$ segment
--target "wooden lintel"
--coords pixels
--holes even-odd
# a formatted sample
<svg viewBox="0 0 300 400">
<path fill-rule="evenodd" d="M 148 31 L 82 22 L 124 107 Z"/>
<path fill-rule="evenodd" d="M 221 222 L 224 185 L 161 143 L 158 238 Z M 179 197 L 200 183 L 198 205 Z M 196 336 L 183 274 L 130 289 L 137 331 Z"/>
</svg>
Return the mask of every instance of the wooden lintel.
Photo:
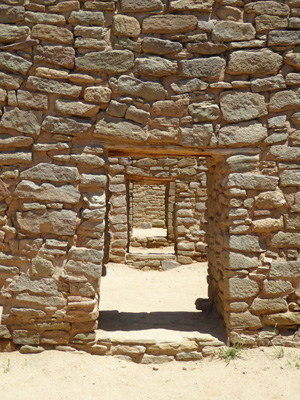
<svg viewBox="0 0 300 400">
<path fill-rule="evenodd" d="M 126 176 L 128 180 L 138 182 L 142 184 L 167 184 L 174 181 L 175 179 L 175 177 L 166 177 L 168 178 L 160 177 L 144 176 L 131 174 L 127 174 Z"/>
</svg>

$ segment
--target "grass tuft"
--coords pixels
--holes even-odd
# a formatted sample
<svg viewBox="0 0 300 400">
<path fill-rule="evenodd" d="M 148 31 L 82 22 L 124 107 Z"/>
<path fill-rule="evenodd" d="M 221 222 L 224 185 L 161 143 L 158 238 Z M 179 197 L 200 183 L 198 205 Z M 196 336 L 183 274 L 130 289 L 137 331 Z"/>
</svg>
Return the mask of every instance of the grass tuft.
<svg viewBox="0 0 300 400">
<path fill-rule="evenodd" d="M 224 359 L 228 364 L 231 360 L 235 359 L 239 357 L 243 347 L 240 343 L 236 343 L 232 346 L 227 346 L 227 348 L 221 348 L 219 351 L 219 358 L 220 358 Z"/>
</svg>

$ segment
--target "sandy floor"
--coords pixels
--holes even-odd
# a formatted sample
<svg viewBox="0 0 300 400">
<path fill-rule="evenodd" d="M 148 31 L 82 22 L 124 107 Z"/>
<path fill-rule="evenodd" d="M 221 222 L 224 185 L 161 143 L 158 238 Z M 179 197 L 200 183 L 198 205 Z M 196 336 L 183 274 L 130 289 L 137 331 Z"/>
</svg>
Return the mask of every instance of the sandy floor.
<svg viewBox="0 0 300 400">
<path fill-rule="evenodd" d="M 49 351 L 34 355 L 24 355 L 17 353 L 0 353 L 0 400 L 7 400 L 138 400 L 266 400 L 299 399 L 300 365 L 300 349 L 285 348 L 280 354 L 280 349 L 273 347 L 269 348 L 242 350 L 239 359 L 233 360 L 227 365 L 224 359 L 217 358 L 188 363 L 174 362 L 158 365 L 140 365 L 113 357 L 93 356 L 83 353 L 68 353 Z M 154 325 L 165 330 L 204 329 L 217 332 L 220 327 L 211 316 L 212 326 L 207 319 L 201 319 L 201 313 L 195 311 L 194 304 L 195 297 L 205 297 L 207 288 L 205 280 L 206 268 L 204 262 L 159 273 L 154 271 L 146 272 L 134 270 L 120 265 L 110 265 L 107 276 L 102 281 L 101 309 L 108 313 L 116 309 L 114 322 L 121 329 L 152 329 Z M 129 313 L 132 318 L 124 326 L 124 318 L 118 319 L 123 314 Z M 113 329 L 112 320 L 103 318 L 107 329 Z"/>
</svg>

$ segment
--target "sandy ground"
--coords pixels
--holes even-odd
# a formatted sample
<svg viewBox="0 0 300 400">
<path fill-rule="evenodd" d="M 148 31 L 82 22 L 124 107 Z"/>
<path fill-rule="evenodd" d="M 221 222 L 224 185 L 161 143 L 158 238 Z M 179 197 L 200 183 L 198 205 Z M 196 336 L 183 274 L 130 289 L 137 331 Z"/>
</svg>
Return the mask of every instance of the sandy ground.
<svg viewBox="0 0 300 400">
<path fill-rule="evenodd" d="M 94 399 L 109 400 L 211 400 L 259 400 L 299 399 L 300 365 L 300 349 L 285 348 L 281 353 L 279 348 L 267 348 L 242 350 L 238 359 L 232 361 L 228 364 L 216 354 L 215 358 L 196 362 L 174 362 L 158 365 L 141 365 L 114 357 L 94 356 L 84 353 L 67 353 L 55 351 L 49 351 L 34 355 L 23 355 L 17 352 L 11 353 L 0 353 L 0 400 L 90 400 Z M 216 332 L 216 336 L 222 335 L 222 325 L 215 316 L 201 317 L 201 313 L 195 311 L 194 304 L 195 297 L 205 297 L 207 288 L 205 280 L 206 266 L 203 262 L 163 272 L 150 271 L 146 272 L 134 270 L 120 265 L 109 265 L 107 277 L 103 278 L 102 285 L 101 308 L 103 312 L 102 324 L 106 330 L 118 328 L 122 330 L 141 329 L 190 330 L 195 329 L 206 330 L 210 333 Z M 114 312 L 114 318 L 109 318 L 109 313 Z"/>
</svg>

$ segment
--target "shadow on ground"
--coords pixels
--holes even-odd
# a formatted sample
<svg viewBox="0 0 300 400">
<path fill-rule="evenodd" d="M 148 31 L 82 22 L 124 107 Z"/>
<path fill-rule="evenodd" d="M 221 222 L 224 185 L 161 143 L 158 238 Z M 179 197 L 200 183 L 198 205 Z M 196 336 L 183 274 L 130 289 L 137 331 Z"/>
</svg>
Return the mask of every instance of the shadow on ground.
<svg viewBox="0 0 300 400">
<path fill-rule="evenodd" d="M 196 331 L 202 333 L 208 333 L 222 341 L 226 341 L 227 338 L 223 321 L 216 313 L 215 311 L 207 312 L 147 312 L 120 312 L 116 310 L 110 310 L 106 311 L 101 311 L 98 321 L 98 329 L 100 329 L 108 332 L 117 331 L 132 331 L 154 329 L 165 329 L 173 331 L 188 332 L 192 332 Z"/>
</svg>

